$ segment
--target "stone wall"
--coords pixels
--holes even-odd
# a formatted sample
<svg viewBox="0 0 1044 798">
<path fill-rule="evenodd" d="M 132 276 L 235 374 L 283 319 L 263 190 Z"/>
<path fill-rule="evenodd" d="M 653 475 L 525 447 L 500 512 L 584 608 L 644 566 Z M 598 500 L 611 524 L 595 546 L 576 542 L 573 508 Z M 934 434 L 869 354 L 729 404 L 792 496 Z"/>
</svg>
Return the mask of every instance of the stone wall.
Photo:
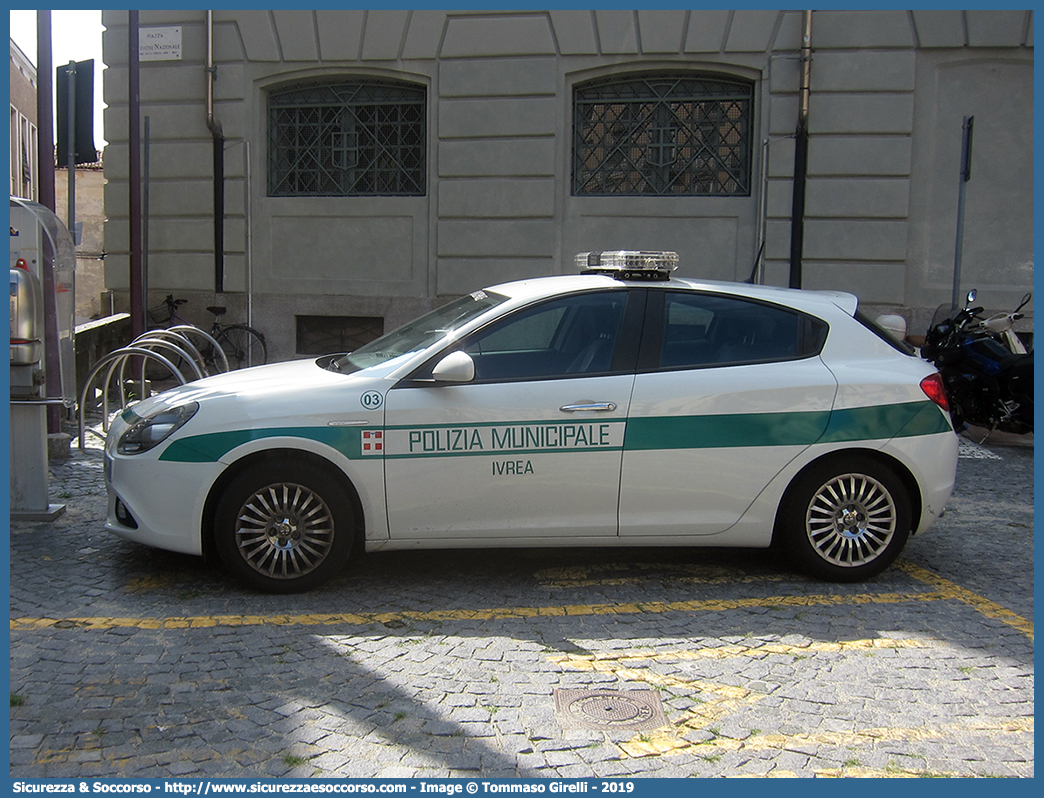
<svg viewBox="0 0 1044 798">
<path fill-rule="evenodd" d="M 571 270 L 576 251 L 618 248 L 675 249 L 682 254 L 682 275 L 743 280 L 753 272 L 764 232 L 763 282 L 786 284 L 788 278 L 801 38 L 801 11 L 495 11 L 227 10 L 215 12 L 216 116 L 225 132 L 225 296 L 213 295 L 212 144 L 205 117 L 205 12 L 141 11 L 141 27 L 181 25 L 182 60 L 141 63 L 142 113 L 152 120 L 150 284 L 156 294 L 184 294 L 200 309 L 216 300 L 266 332 L 273 358 L 294 356 L 295 315 L 384 316 L 387 330 L 445 298 L 500 281 Z M 1033 13 L 1029 11 L 880 11 L 814 11 L 809 160 L 804 243 L 804 287 L 852 290 L 867 304 L 920 319 L 951 294 L 961 118 L 976 116 L 974 184 L 969 188 L 964 272 L 989 307 L 1013 306 L 1032 281 L 1032 131 Z M 755 82 L 754 184 L 749 197 L 575 197 L 570 189 L 573 86 L 594 77 L 666 69 L 723 73 Z M 428 91 L 427 193 L 423 197 L 268 197 L 266 182 L 267 91 L 300 79 L 358 75 L 409 80 Z M 128 270 L 127 103 L 127 13 L 106 10 L 106 272 L 108 287 L 125 290 Z"/>
</svg>

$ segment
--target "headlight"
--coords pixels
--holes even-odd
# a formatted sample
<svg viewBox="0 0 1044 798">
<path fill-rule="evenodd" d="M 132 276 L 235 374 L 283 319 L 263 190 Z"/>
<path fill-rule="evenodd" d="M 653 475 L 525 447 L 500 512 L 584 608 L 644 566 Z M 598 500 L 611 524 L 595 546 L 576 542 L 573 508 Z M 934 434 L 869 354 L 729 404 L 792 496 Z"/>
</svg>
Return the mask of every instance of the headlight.
<svg viewBox="0 0 1044 798">
<path fill-rule="evenodd" d="M 157 446 L 192 418 L 199 408 L 198 403 L 194 402 L 164 410 L 153 415 L 136 421 L 120 438 L 117 445 L 117 453 L 124 455 L 131 455 L 143 453 Z"/>
</svg>

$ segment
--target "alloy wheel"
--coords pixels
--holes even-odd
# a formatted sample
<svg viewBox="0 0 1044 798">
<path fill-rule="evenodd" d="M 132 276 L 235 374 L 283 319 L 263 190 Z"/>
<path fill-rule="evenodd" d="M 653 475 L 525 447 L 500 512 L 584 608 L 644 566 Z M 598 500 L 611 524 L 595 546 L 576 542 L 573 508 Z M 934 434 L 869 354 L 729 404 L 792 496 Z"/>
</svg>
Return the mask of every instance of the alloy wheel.
<svg viewBox="0 0 1044 798">
<path fill-rule="evenodd" d="M 865 474 L 850 473 L 837 476 L 822 486 L 812 497 L 806 517 L 806 531 L 812 547 L 823 560 L 840 567 L 853 567 L 871 562 L 883 553 L 895 534 L 898 515 L 895 500 L 887 488 L 879 481 Z"/>
<path fill-rule="evenodd" d="M 254 492 L 244 503 L 238 515 L 235 531 L 236 546 L 241 557 L 255 571 L 274 579 L 295 579 L 314 570 L 325 560 L 333 544 L 334 536 L 333 515 L 321 497 L 307 487 L 292 483 L 279 483 L 269 485 Z"/>
</svg>

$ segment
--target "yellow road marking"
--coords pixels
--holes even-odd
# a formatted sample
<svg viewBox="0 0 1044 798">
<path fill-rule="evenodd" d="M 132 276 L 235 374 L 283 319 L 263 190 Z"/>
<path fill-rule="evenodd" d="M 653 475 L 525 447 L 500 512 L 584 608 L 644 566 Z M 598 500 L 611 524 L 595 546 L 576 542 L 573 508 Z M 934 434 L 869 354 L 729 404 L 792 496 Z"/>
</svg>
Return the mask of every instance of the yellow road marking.
<svg viewBox="0 0 1044 798">
<path fill-rule="evenodd" d="M 856 766 L 850 767 L 834 768 L 815 771 L 815 775 L 820 778 L 955 778 L 958 774 L 946 772 L 923 770 L 915 770 L 896 768 L 883 770 Z"/>
<path fill-rule="evenodd" d="M 742 584 L 776 582 L 788 579 L 787 574 L 761 574 L 753 575 L 739 572 L 734 568 L 699 564 L 647 563 L 604 563 L 606 564 L 556 567 L 538 571 L 534 576 L 543 585 L 554 588 L 571 588 L 597 586 L 616 586 L 643 582 L 647 577 L 646 571 L 652 571 L 656 577 L 666 576 L 678 582 L 705 584 Z"/>
<path fill-rule="evenodd" d="M 1000 621 L 1014 627 L 1034 641 L 1034 623 L 994 602 L 976 594 L 924 568 L 903 560 L 896 565 L 899 569 L 927 584 L 944 594 L 946 598 L 955 599 L 967 604 L 986 616 Z"/>
<path fill-rule="evenodd" d="M 264 625 L 279 626 L 308 625 L 364 625 L 397 621 L 438 621 L 516 619 L 540 617 L 719 611 L 757 607 L 791 606 L 808 607 L 828 605 L 865 604 L 886 604 L 938 600 L 953 597 L 941 591 L 912 591 L 873 594 L 789 596 L 776 596 L 757 599 L 717 599 L 668 602 L 644 602 L 632 604 L 593 604 L 564 606 L 499 608 L 470 610 L 403 611 L 383 613 L 335 613 L 300 615 L 230 615 L 148 618 L 86 616 L 61 618 L 15 618 L 11 620 L 11 631 L 63 627 L 91 629 L 108 629 L 122 627 L 153 628 L 231 627 Z"/>
<path fill-rule="evenodd" d="M 807 644 L 760 643 L 752 645 L 733 644 L 703 649 L 645 653 L 563 654 L 550 656 L 549 660 L 573 670 L 584 671 L 615 672 L 624 663 L 649 661 L 664 662 L 722 659 L 742 656 L 754 659 L 760 659 L 772 654 L 799 656 L 813 653 L 859 651 L 908 648 L 925 648 L 931 644 L 926 641 L 915 639 L 870 638 L 849 641 L 831 642 L 811 642 Z"/>
<path fill-rule="evenodd" d="M 933 589 L 928 590 L 854 594 L 786 595 L 741 599 L 713 599 L 667 602 L 643 602 L 624 604 L 587 604 L 562 606 L 510 607 L 464 610 L 403 611 L 382 613 L 328 613 L 297 615 L 228 615 L 146 618 L 89 616 L 58 618 L 19 617 L 10 620 L 11 631 L 59 628 L 77 628 L 99 630 L 117 628 L 174 629 L 210 627 L 279 626 L 360 626 L 397 621 L 459 621 L 629 614 L 655 614 L 675 612 L 717 612 L 758 607 L 811 607 L 828 605 L 879 604 L 957 600 L 970 606 L 990 618 L 1002 621 L 1033 639 L 1034 630 L 1032 622 L 1001 606 L 921 567 L 902 561 L 896 567 Z"/>
<path fill-rule="evenodd" d="M 796 746 L 825 746 L 842 747 L 890 742 L 930 741 L 962 734 L 1006 735 L 1007 734 L 1034 733 L 1034 718 L 1028 718 L 973 721 L 967 724 L 947 724 L 934 728 L 879 727 L 842 732 L 800 733 L 791 735 L 775 734 L 757 734 L 742 740 L 721 737 L 705 742 L 693 743 L 680 738 L 675 730 L 668 730 L 648 736 L 644 739 L 636 738 L 620 745 L 621 749 L 630 756 L 637 757 L 679 753 L 684 751 L 711 754 L 730 751 L 754 751 L 770 749 L 784 750 Z"/>
<path fill-rule="evenodd" d="M 825 778 L 956 778 L 960 775 L 950 772 L 923 770 L 914 770 L 906 768 L 892 767 L 882 770 L 856 766 L 826 769 L 818 769 L 814 771 L 816 777 Z M 780 770 L 775 770 L 760 774 L 754 774 L 726 775 L 725 778 L 798 778 L 798 774 L 792 771 Z"/>
</svg>

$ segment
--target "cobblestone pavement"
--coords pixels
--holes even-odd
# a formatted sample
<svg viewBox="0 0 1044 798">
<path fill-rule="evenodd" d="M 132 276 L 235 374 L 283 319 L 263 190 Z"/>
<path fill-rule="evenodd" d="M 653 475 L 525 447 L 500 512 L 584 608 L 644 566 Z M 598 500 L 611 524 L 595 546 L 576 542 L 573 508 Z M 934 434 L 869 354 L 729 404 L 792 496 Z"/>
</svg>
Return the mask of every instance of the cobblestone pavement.
<svg viewBox="0 0 1044 798">
<path fill-rule="evenodd" d="M 52 523 L 14 523 L 11 532 L 11 777 L 239 777 L 986 776 L 1033 776 L 1033 450 L 1029 448 L 964 445 L 956 491 L 945 517 L 925 536 L 912 540 L 899 564 L 868 584 L 832 585 L 798 577 L 767 552 L 656 549 L 480 551 L 372 554 L 355 558 L 336 582 L 306 596 L 276 597 L 246 593 L 201 559 L 154 551 L 103 532 L 104 496 L 100 451 L 95 448 L 52 463 L 51 501 L 68 503 L 67 513 Z M 599 730 L 577 726 L 597 714 L 598 702 L 562 702 L 566 690 L 617 690 Z M 636 730 L 623 722 L 662 711 L 660 728 Z"/>
</svg>

